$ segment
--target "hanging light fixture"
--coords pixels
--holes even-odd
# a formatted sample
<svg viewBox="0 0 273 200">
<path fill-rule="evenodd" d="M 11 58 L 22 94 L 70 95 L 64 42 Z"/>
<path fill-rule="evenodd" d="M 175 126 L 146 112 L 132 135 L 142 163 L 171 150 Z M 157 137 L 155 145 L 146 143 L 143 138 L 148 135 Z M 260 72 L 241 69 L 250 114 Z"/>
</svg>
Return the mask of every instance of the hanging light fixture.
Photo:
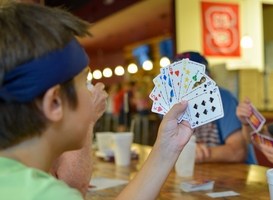
<svg viewBox="0 0 273 200">
<path fill-rule="evenodd" d="M 142 66 L 144 70 L 148 71 L 152 69 L 153 69 L 153 64 L 150 60 L 146 60 L 146 62 L 145 60 Z"/>
<path fill-rule="evenodd" d="M 89 72 L 87 76 L 86 85 L 88 89 L 88 91 L 89 89 L 90 91 L 93 86 L 91 82 L 93 77 L 92 78 L 92 74 L 89 69 Z"/>
<path fill-rule="evenodd" d="M 244 35 L 241 40 L 240 43 L 241 47 L 244 48 L 252 48 L 253 44 L 252 38 L 248 35 Z"/>
<path fill-rule="evenodd" d="M 114 72 L 116 72 L 114 73 L 118 76 L 120 76 L 124 75 L 125 72 L 123 67 L 119 65 L 119 66 L 116 67 Z"/>
<path fill-rule="evenodd" d="M 93 78 L 96 79 L 101 79 L 102 78 L 102 74 L 100 70 L 95 70 L 93 73 Z"/>
<path fill-rule="evenodd" d="M 133 49 L 133 55 L 137 62 L 138 62 L 138 66 L 142 66 L 143 67 L 145 61 L 146 61 L 150 60 L 149 54 L 150 50 L 150 47 L 149 46 L 145 44 L 145 45 L 138 46 L 138 47 Z M 150 67 L 150 63 L 148 63 L 148 68 Z"/>
<path fill-rule="evenodd" d="M 93 77 L 92 78 L 92 74 L 90 70 L 87 76 L 87 81 L 91 81 Z"/>
<path fill-rule="evenodd" d="M 132 63 L 130 65 L 129 63 L 128 69 L 127 69 L 129 73 L 133 74 L 137 72 L 138 70 L 138 68 L 136 64 Z"/>
<path fill-rule="evenodd" d="M 109 68 L 105 68 L 103 71 L 103 76 L 107 78 L 111 77 L 112 75 L 113 74 L 111 69 Z"/>
<path fill-rule="evenodd" d="M 160 65 L 161 67 L 165 67 L 169 65 L 170 63 L 170 59 L 167 57 L 165 56 L 161 58 L 160 61 Z"/>
<path fill-rule="evenodd" d="M 241 47 L 245 49 L 246 48 L 252 48 L 253 44 L 252 38 L 247 34 L 246 34 L 241 38 L 240 45 Z M 248 4 L 246 0 L 244 0 L 245 13 L 244 17 L 245 15 L 245 21 L 246 25 L 245 30 L 247 33 L 248 29 L 248 14 L 247 10 Z"/>
<path fill-rule="evenodd" d="M 160 58 L 160 63 L 159 63 L 161 67 L 165 67 L 170 64 L 171 61 L 169 60 L 173 60 L 173 42 L 171 38 L 169 38 L 164 40 L 160 42 L 159 41 L 159 46 L 160 54 L 161 60 Z"/>
</svg>

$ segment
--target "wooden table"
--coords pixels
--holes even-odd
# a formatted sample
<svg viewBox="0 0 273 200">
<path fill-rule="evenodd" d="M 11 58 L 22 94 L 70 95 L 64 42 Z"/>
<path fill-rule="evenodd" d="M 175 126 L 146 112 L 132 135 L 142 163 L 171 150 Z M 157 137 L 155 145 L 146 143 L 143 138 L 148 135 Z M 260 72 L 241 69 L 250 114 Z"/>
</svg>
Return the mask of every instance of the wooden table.
<svg viewBox="0 0 273 200">
<path fill-rule="evenodd" d="M 184 178 L 180 177 L 172 170 L 157 199 L 160 200 L 172 200 L 176 199 L 191 200 L 195 200 L 200 199 L 204 200 L 208 199 L 212 200 L 213 199 L 205 194 L 208 192 L 219 192 L 232 190 L 240 194 L 240 196 L 217 198 L 217 200 L 225 199 L 226 200 L 232 199 L 233 200 L 241 199 L 246 200 L 250 199 L 257 200 L 270 200 L 266 174 L 267 167 L 253 165 L 239 164 L 224 164 L 215 163 L 211 164 L 195 164 L 194 176 L 190 178 Z M 133 160 L 130 166 L 126 167 L 118 167 L 112 162 L 106 162 L 101 159 L 94 156 L 94 168 L 92 177 L 102 177 L 114 179 L 129 180 L 133 178 L 144 162 L 148 155 L 152 147 L 137 144 L 133 144 L 133 147 L 139 155 L 139 160 Z M 199 179 L 214 180 L 215 182 L 213 190 L 209 191 L 192 192 L 188 193 L 181 190 L 179 186 L 182 181 L 192 179 Z M 118 195 L 125 186 L 123 185 L 102 190 L 89 192 L 88 191 L 86 200 L 112 200 Z"/>
</svg>

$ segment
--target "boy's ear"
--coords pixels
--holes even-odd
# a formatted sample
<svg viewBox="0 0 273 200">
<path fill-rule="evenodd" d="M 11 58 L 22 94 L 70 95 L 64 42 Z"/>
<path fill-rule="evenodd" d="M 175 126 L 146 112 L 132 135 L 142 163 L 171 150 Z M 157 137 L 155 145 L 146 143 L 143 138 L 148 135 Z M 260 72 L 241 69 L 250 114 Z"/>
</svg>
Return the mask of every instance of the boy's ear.
<svg viewBox="0 0 273 200">
<path fill-rule="evenodd" d="M 60 94 L 60 85 L 56 85 L 47 90 L 43 97 L 41 104 L 42 109 L 46 118 L 50 120 L 51 121 L 59 121 L 63 116 L 63 103 Z"/>
</svg>

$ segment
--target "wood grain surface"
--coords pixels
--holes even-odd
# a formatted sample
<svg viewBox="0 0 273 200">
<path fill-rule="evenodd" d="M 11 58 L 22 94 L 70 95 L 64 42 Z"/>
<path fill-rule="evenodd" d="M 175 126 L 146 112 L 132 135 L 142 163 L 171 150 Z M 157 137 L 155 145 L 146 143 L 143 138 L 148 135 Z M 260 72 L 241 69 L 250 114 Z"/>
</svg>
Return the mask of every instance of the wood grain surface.
<svg viewBox="0 0 273 200">
<path fill-rule="evenodd" d="M 259 166 L 255 165 L 239 164 L 213 163 L 208 164 L 196 164 L 193 177 L 183 178 L 178 176 L 173 169 L 169 176 L 160 193 L 156 200 L 172 200 L 176 199 L 191 200 L 200 200 L 213 199 L 205 194 L 208 192 L 216 192 L 229 191 L 231 190 L 240 194 L 241 196 L 217 198 L 217 200 L 234 200 L 241 199 L 246 200 L 253 199 L 266 200 L 270 199 L 266 175 L 267 167 Z M 123 180 L 131 180 L 144 163 L 152 147 L 133 143 L 132 148 L 136 150 L 136 151 L 139 156 L 139 160 L 132 160 L 131 165 L 127 167 L 121 167 L 115 166 L 114 162 L 107 162 L 102 159 L 95 156 L 95 148 L 93 157 L 94 161 L 93 173 L 92 177 L 102 177 Z M 181 190 L 179 186 L 182 181 L 193 179 L 211 180 L 215 180 L 214 188 L 209 191 L 192 192 L 188 193 Z M 89 200 L 112 200 L 121 192 L 125 185 L 123 185 L 102 190 L 94 191 L 88 191 L 86 199 Z"/>
</svg>

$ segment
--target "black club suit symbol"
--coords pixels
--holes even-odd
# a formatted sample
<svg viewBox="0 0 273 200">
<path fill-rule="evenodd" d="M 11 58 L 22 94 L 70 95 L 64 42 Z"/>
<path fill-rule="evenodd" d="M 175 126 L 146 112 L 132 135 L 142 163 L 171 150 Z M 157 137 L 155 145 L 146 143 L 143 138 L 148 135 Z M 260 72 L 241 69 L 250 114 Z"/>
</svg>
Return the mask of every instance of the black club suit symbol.
<svg viewBox="0 0 273 200">
<path fill-rule="evenodd" d="M 217 107 L 212 106 L 211 108 L 212 112 L 214 112 L 216 108 Z"/>
</svg>

